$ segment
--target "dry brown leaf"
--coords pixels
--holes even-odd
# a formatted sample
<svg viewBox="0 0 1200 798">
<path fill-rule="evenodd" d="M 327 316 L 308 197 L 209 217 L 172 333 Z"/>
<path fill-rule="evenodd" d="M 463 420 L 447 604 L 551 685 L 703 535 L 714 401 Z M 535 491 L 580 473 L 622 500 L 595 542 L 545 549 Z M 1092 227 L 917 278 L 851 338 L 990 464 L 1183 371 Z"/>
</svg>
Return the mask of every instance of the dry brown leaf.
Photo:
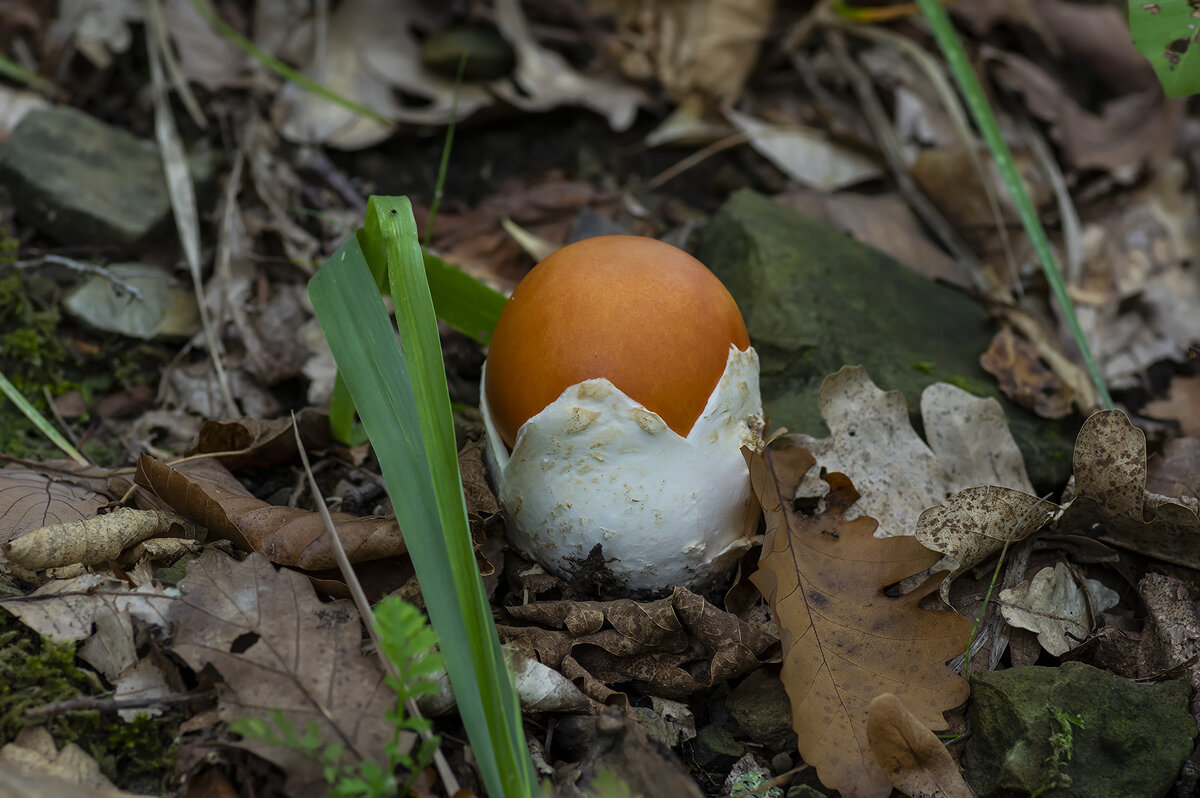
<svg viewBox="0 0 1200 798">
<path fill-rule="evenodd" d="M 500 635 L 518 647 L 532 651 L 542 663 L 559 670 L 574 680 L 581 674 L 568 672 L 567 660 L 597 681 L 576 681 L 589 697 L 603 702 L 612 691 L 589 689 L 599 685 L 631 684 L 644 692 L 668 698 L 680 698 L 757 668 L 776 638 L 717 608 L 685 588 L 676 588 L 671 596 L 647 603 L 626 599 L 604 602 L 549 601 L 504 608 L 511 621 L 500 625 Z"/>
<path fill-rule="evenodd" d="M 1167 398 L 1148 402 L 1143 409 L 1144 414 L 1153 418 L 1177 421 L 1184 436 L 1193 437 L 1200 437 L 1200 377 L 1177 377 L 1172 378 Z"/>
<path fill-rule="evenodd" d="M 922 543 L 963 563 L 978 563 L 1008 542 L 1022 540 L 1053 522 L 1055 531 L 1064 534 L 1088 534 L 1098 524 L 1105 542 L 1188 567 L 1200 569 L 1200 518 L 1192 507 L 1146 491 L 1147 471 L 1145 436 L 1118 410 L 1095 412 L 1083 423 L 1074 449 L 1075 498 L 1063 507 L 1024 492 L 995 486 L 970 487 L 922 513 L 915 534 Z"/>
<path fill-rule="evenodd" d="M 296 443 L 290 418 L 269 419 L 243 418 L 231 420 L 204 422 L 194 446 L 187 455 L 227 452 L 232 453 L 216 458 L 231 471 L 243 467 L 261 468 L 286 463 L 295 462 L 297 458 Z M 325 449 L 333 444 L 327 413 L 305 408 L 296 414 L 296 421 L 303 444 L 308 451 Z"/>
<path fill-rule="evenodd" d="M 335 569 L 336 561 L 319 514 L 297 508 L 273 506 L 251 495 L 221 465 L 210 460 L 195 461 L 175 469 L 144 454 L 139 459 L 135 482 L 152 491 L 183 516 L 207 528 L 215 535 L 251 550 L 262 552 L 274 562 L 310 570 Z M 395 519 L 353 516 L 343 513 L 330 513 L 351 563 L 387 558 L 405 553 L 406 547 Z"/>
<path fill-rule="evenodd" d="M 988 349 L 979 357 L 980 365 L 997 379 L 1001 391 L 1013 402 L 1034 412 L 1044 418 L 1061 418 L 1071 414 L 1074 391 L 1041 361 L 1038 351 L 1030 342 L 1014 333 L 1011 327 L 1005 324 L 997 331 Z"/>
<path fill-rule="evenodd" d="M 1151 492 L 1165 496 L 1200 501 L 1200 437 L 1187 437 L 1171 440 L 1165 444 L 1161 453 L 1153 457 L 1148 464 L 1147 489 Z"/>
<path fill-rule="evenodd" d="M 892 785 L 911 798 L 972 798 L 973 794 L 966 784 L 947 748 L 939 738 L 915 717 L 895 695 L 888 693 L 873 698 L 867 709 L 867 736 L 878 763 Z"/>
<path fill-rule="evenodd" d="M 752 578 L 774 610 L 784 653 L 782 680 L 789 693 L 800 755 L 816 768 L 822 783 L 852 798 L 885 798 L 892 788 L 870 749 L 866 728 L 868 700 L 885 692 L 900 696 L 923 724 L 936 729 L 947 727 L 941 712 L 959 705 L 968 697 L 968 684 L 943 664 L 965 649 L 970 623 L 954 613 L 919 609 L 920 600 L 936 590 L 939 578 L 928 579 L 920 588 L 898 598 L 887 598 L 883 589 L 930 567 L 939 557 L 910 537 L 875 538 L 876 521 L 868 516 L 846 521 L 843 514 L 860 496 L 844 474 L 829 473 L 825 512 L 807 517 L 794 510 L 791 501 L 801 477 L 814 464 L 812 454 L 792 445 L 764 456 L 748 455 L 753 485 L 764 507 L 768 527 L 759 569 Z"/>
<path fill-rule="evenodd" d="M 94 516 L 107 502 L 105 497 L 95 492 L 20 466 L 8 466 L 0 470 L 0 542 L 7 542 L 18 535 L 44 526 L 75 521 Z"/>
<path fill-rule="evenodd" d="M 395 695 L 387 686 L 377 657 L 362 654 L 363 631 L 357 611 L 349 601 L 321 603 L 304 576 L 288 569 L 276 569 L 264 556 L 255 553 L 240 563 L 210 548 L 189 565 L 188 573 L 179 586 L 182 595 L 172 606 L 169 618 L 175 633 L 173 649 L 196 673 L 211 665 L 224 679 L 217 686 L 221 720 L 230 722 L 239 717 L 267 719 L 272 710 L 281 710 L 298 731 L 316 722 L 326 743 L 342 742 L 353 762 L 365 759 L 380 761 L 394 731 L 384 714 L 395 707 Z M 280 766 L 288 776 L 288 793 L 295 795 L 322 795 L 327 787 L 317 761 L 296 752 L 245 739 L 237 744 Z M 400 741 L 401 753 L 412 743 L 408 733 Z"/>
<path fill-rule="evenodd" d="M 605 0 L 595 5 L 598 15 L 613 15 L 616 34 L 606 41 L 610 54 L 628 76 L 639 81 L 656 78 L 677 103 L 699 100 L 712 107 L 728 107 L 739 98 L 744 83 L 757 59 L 760 43 L 769 32 L 775 5 L 774 0 L 699 0 L 691 3 L 633 0 Z"/>
<path fill-rule="evenodd" d="M 1074 454 L 1074 467 L 1076 495 L 1057 524 L 1059 531 L 1088 531 L 1098 524 L 1104 529 L 1100 540 L 1147 555 L 1195 569 L 1200 569 L 1200 520 L 1195 509 L 1146 491 L 1147 467 L 1145 435 L 1120 411 L 1112 410 L 1095 414 L 1086 421 L 1077 438 Z"/>
<path fill-rule="evenodd" d="M 1102 169 L 1127 179 L 1149 162 L 1163 159 L 1174 151 L 1175 133 L 1174 114 L 1157 85 L 1109 100 L 1101 105 L 1098 114 L 1085 110 L 1070 96 L 1058 78 L 1025 57 L 984 45 L 980 53 L 993 64 L 993 73 L 999 83 L 1022 96 L 1031 113 L 1051 125 L 1051 134 L 1060 147 L 1066 160 L 1077 169 Z"/>
</svg>

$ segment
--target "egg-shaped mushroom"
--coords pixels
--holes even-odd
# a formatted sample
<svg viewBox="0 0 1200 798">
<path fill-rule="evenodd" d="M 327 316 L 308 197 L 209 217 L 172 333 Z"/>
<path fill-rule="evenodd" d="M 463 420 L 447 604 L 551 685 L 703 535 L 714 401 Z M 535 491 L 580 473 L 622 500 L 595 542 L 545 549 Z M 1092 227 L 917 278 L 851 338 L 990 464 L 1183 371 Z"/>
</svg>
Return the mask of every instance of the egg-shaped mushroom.
<svg viewBox="0 0 1200 798">
<path fill-rule="evenodd" d="M 758 517 L 741 448 L 761 446 L 762 418 L 757 359 L 736 303 L 718 279 L 699 261 L 672 245 L 640 236 L 600 236 L 565 246 L 538 264 L 515 289 L 496 326 L 482 381 L 482 412 L 488 436 L 488 458 L 498 497 L 507 517 L 509 542 L 557 575 L 568 578 L 586 568 L 603 567 L 612 581 L 638 593 L 678 586 L 706 587 L 745 549 Z"/>
</svg>

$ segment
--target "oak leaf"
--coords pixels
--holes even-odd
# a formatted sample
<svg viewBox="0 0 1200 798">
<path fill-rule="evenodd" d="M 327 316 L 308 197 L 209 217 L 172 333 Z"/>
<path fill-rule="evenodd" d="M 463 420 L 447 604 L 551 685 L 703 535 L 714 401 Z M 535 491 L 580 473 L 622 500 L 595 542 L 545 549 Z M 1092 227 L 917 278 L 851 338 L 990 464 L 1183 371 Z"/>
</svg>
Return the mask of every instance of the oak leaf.
<svg viewBox="0 0 1200 798">
<path fill-rule="evenodd" d="M 879 764 L 892 785 L 911 798 L 972 798 L 972 794 L 943 742 L 911 713 L 900 699 L 891 694 L 883 694 L 872 700 L 868 708 L 867 732 L 869 741 Z"/>
<path fill-rule="evenodd" d="M 767 530 L 758 571 L 751 577 L 773 608 L 784 653 L 781 677 L 789 695 L 799 752 L 817 771 L 822 783 L 851 798 L 885 798 L 892 788 L 870 748 L 866 726 L 868 702 L 883 692 L 898 695 L 923 725 L 937 729 L 947 726 L 941 713 L 962 703 L 969 693 L 967 683 L 947 669 L 944 662 L 965 649 L 970 623 L 950 612 L 920 609 L 919 601 L 936 590 L 941 577 L 929 579 L 917 589 L 893 599 L 883 589 L 931 566 L 939 557 L 910 537 L 875 538 L 876 521 L 868 516 L 846 521 L 845 512 L 860 496 L 846 475 L 830 473 L 824 511 L 814 516 L 801 515 L 792 505 L 798 484 L 815 460 L 806 450 L 793 446 L 758 455 L 747 454 L 752 481 L 764 509 Z"/>
<path fill-rule="evenodd" d="M 217 684 L 219 718 L 229 723 L 240 717 L 268 720 L 273 710 L 280 710 L 299 734 L 315 722 L 325 743 L 342 743 L 352 763 L 363 759 L 380 760 L 395 731 L 384 715 L 395 707 L 395 694 L 388 688 L 377 656 L 362 654 L 363 631 L 358 613 L 350 601 L 320 602 L 307 578 L 295 571 L 276 568 L 260 553 L 238 562 L 210 548 L 189 564 L 187 575 L 178 585 L 182 595 L 170 608 L 169 621 L 175 631 L 173 651 L 198 673 L 210 665 L 222 678 Z M 289 795 L 319 795 L 327 788 L 318 762 L 292 750 L 246 738 L 237 744 L 275 763 L 287 773 Z M 401 753 L 407 751 L 414 737 L 406 731 L 398 741 Z"/>
</svg>

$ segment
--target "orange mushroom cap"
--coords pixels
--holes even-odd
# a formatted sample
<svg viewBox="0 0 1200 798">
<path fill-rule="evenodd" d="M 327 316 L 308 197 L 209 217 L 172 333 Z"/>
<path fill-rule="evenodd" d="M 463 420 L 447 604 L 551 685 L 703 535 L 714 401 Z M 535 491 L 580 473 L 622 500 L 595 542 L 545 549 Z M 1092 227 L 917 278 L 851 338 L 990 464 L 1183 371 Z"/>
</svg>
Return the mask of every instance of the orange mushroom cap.
<svg viewBox="0 0 1200 798">
<path fill-rule="evenodd" d="M 647 237 L 616 235 L 585 239 L 557 250 L 534 267 L 517 287 L 502 311 L 491 342 L 485 384 L 488 407 L 504 441 L 511 450 L 521 426 L 562 394 L 564 390 L 585 380 L 604 377 L 635 401 L 659 415 L 670 428 L 685 438 L 700 415 L 726 368 L 730 344 L 743 351 L 750 346 L 745 324 L 731 294 L 701 262 L 674 246 Z"/>
</svg>

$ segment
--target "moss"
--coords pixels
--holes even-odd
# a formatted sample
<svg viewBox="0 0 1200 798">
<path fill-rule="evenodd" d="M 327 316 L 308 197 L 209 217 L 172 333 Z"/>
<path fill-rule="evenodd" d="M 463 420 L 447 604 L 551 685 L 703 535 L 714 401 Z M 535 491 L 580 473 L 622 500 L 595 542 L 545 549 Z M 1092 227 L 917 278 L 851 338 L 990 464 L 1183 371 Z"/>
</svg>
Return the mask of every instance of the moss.
<svg viewBox="0 0 1200 798">
<path fill-rule="evenodd" d="M 97 710 L 82 710 L 61 713 L 42 721 L 60 747 L 71 741 L 77 744 L 97 761 L 105 775 L 120 788 L 142 793 L 161 793 L 173 780 L 180 712 L 170 712 L 154 719 L 142 713 L 133 722 L 126 722 L 114 713 L 103 713 Z M 98 676 L 76 664 L 74 643 L 56 643 L 33 632 L 8 613 L 0 610 L 0 743 L 8 743 L 28 722 L 24 716 L 27 709 L 86 695 L 97 696 L 106 692 Z"/>
</svg>

